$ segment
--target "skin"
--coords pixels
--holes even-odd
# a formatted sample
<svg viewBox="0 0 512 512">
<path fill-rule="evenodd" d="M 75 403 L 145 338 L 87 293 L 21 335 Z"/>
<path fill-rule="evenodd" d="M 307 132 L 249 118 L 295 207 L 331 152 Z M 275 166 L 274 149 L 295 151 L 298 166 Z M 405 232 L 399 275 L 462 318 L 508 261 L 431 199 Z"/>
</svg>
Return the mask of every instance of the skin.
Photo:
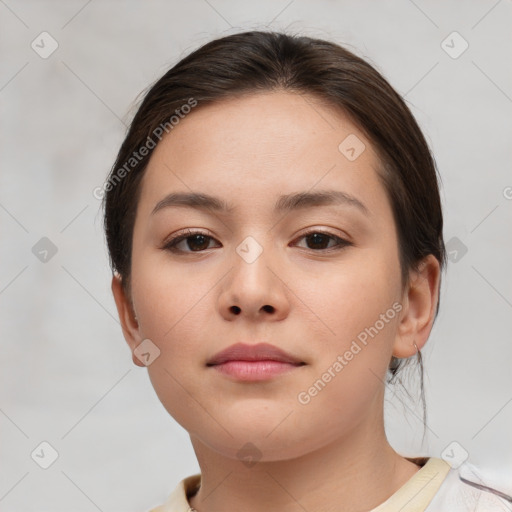
<svg viewBox="0 0 512 512">
<path fill-rule="evenodd" d="M 169 133 L 154 151 L 145 174 L 133 232 L 131 297 L 126 295 L 117 274 L 111 284 L 126 341 L 132 351 L 148 337 L 161 353 L 147 368 L 153 387 L 166 410 L 188 431 L 201 469 L 202 487 L 189 503 L 199 512 L 224 511 L 368 510 L 382 503 L 418 471 L 419 467 L 394 451 L 385 437 L 383 417 L 384 380 L 391 356 L 410 357 L 424 346 L 432 328 L 439 287 L 439 262 L 429 255 L 417 271 L 410 271 L 409 283 L 402 287 L 396 227 L 386 191 L 377 174 L 379 159 L 365 135 L 344 115 L 306 96 L 281 91 L 248 95 L 197 108 Z M 210 357 L 236 342 L 273 344 L 306 362 L 303 366 L 263 382 L 238 382 L 205 365 Z M 396 302 L 402 309 L 306 406 L 297 400 L 298 393 L 308 390 L 366 328 L 371 326 Z M 280 215 L 272 211 L 279 194 L 335 189 L 356 197 L 368 210 L 367 215 L 351 205 L 317 206 Z M 154 206 L 169 193 L 194 191 L 214 195 L 234 205 L 233 213 L 213 213 L 183 206 L 163 208 L 152 216 Z M 213 238 L 191 246 L 206 249 L 195 253 L 185 241 L 179 244 L 182 254 L 162 249 L 163 242 L 187 228 L 194 228 Z M 337 148 L 349 134 L 355 134 L 367 147 L 355 161 L 349 161 Z M 248 235 L 256 239 L 264 252 L 250 265 L 235 250 Z M 321 246 L 302 235 L 320 230 L 351 242 L 338 250 L 335 239 L 326 238 Z M 257 448 L 255 465 L 246 465 L 237 454 L 248 441 Z M 134 354 L 133 363 L 144 366 Z"/>
</svg>

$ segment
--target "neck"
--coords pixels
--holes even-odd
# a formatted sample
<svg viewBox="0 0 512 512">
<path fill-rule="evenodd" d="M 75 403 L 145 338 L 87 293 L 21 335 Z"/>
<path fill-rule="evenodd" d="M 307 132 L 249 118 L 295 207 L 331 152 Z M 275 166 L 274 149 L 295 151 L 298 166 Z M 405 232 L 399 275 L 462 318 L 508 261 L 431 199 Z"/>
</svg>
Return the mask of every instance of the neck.
<svg viewBox="0 0 512 512">
<path fill-rule="evenodd" d="M 370 510 L 385 501 L 418 471 L 419 467 L 396 453 L 388 443 L 382 425 L 376 430 L 374 424 L 366 427 L 359 425 L 350 435 L 297 458 L 272 462 L 261 461 L 250 467 L 237 460 L 225 457 L 207 447 L 196 438 L 190 437 L 201 468 L 201 486 L 197 494 L 190 499 L 191 506 L 199 512 L 221 512 L 231 510 L 243 510 L 247 512 L 261 512 L 271 510 L 283 512 L 294 512 L 301 509 L 328 512 L 340 510 L 347 512 Z"/>
</svg>

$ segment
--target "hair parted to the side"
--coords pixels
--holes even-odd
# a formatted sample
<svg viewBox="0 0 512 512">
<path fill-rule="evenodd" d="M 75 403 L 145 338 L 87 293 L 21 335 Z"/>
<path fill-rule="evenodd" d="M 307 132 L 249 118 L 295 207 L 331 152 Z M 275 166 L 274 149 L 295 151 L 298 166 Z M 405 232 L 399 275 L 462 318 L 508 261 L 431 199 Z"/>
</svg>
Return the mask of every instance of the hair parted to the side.
<svg viewBox="0 0 512 512">
<path fill-rule="evenodd" d="M 166 72 L 147 92 L 132 122 L 107 181 L 111 184 L 104 195 L 104 225 L 112 270 L 121 276 L 125 288 L 129 293 L 133 228 L 140 192 L 140 183 L 155 145 L 155 137 L 172 117 L 181 113 L 184 105 L 197 102 L 194 111 L 208 104 L 239 95 L 280 90 L 312 97 L 345 114 L 367 135 L 380 158 L 378 173 L 390 200 L 397 229 L 403 286 L 407 285 L 409 271 L 416 268 L 423 258 L 430 254 L 435 255 L 443 270 L 446 260 L 443 236 L 443 219 L 436 166 L 424 136 L 405 102 L 380 73 L 368 63 L 338 44 L 324 40 L 268 31 L 250 31 L 227 36 L 211 41 L 191 53 Z M 404 360 L 393 358 L 390 365 L 390 382 L 396 378 Z M 423 398 L 423 370 L 420 358 L 421 389 Z M 142 147 L 147 148 L 143 157 L 137 151 Z M 118 171 L 124 167 L 125 171 L 121 180 Z M 137 160 L 131 160 L 136 152 Z"/>
</svg>

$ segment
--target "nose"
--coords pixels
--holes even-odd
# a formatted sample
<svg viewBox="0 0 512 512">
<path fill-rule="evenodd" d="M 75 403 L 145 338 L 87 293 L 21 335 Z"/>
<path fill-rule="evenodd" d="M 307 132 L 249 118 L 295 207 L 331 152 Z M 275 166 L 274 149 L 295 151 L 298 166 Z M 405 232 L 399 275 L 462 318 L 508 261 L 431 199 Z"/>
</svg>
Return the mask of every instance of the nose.
<svg viewBox="0 0 512 512">
<path fill-rule="evenodd" d="M 248 260 L 236 253 L 233 258 L 231 270 L 223 281 L 224 283 L 218 302 L 221 315 L 227 320 L 232 321 L 239 317 L 251 321 L 276 321 L 284 319 L 290 312 L 290 304 L 289 300 L 290 290 L 286 281 L 287 277 L 280 268 L 278 261 L 270 257 L 270 249 L 266 249 L 254 260 Z"/>
</svg>

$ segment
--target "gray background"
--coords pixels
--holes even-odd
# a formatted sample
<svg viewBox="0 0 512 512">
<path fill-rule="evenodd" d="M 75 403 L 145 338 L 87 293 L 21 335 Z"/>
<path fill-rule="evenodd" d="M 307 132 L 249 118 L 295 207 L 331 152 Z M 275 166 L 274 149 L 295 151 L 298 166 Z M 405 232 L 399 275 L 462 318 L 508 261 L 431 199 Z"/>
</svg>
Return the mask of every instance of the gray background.
<svg viewBox="0 0 512 512">
<path fill-rule="evenodd" d="M 407 100 L 432 146 L 443 180 L 442 196 L 445 207 L 445 236 L 452 258 L 444 278 L 440 313 L 425 352 L 428 411 L 427 441 L 422 445 L 422 426 L 411 400 L 390 398 L 387 411 L 390 440 L 401 453 L 440 455 L 450 443 L 459 457 L 466 449 L 471 461 L 489 468 L 497 479 L 512 463 L 511 429 L 512 421 L 511 264 L 512 187 L 510 138 L 512 95 L 510 54 L 512 1 L 323 1 L 287 0 L 254 2 L 229 0 L 153 1 L 28 1 L 0 0 L 0 94 L 1 150 L 0 215 L 1 237 L 0 298 L 2 356 L 0 360 L 0 509 L 6 511 L 141 511 L 161 503 L 179 480 L 199 470 L 186 432 L 164 411 L 150 385 L 146 369 L 135 367 L 121 332 L 110 290 L 110 278 L 99 207 L 92 190 L 103 183 L 116 155 L 138 94 L 182 56 L 214 37 L 248 29 L 284 29 L 334 40 L 347 46 L 376 65 Z M 42 469 L 30 456 L 43 440 L 51 444 L 60 455 L 48 469 Z M 45 30 L 59 43 L 55 52 L 44 59 L 31 47 L 32 41 L 48 50 L 51 42 L 38 36 Z M 47 236 L 58 250 L 45 256 L 39 240 Z M 450 34 L 456 30 L 470 46 L 456 59 L 465 42 Z M 50 456 L 43 446 L 39 459 Z"/>
</svg>

